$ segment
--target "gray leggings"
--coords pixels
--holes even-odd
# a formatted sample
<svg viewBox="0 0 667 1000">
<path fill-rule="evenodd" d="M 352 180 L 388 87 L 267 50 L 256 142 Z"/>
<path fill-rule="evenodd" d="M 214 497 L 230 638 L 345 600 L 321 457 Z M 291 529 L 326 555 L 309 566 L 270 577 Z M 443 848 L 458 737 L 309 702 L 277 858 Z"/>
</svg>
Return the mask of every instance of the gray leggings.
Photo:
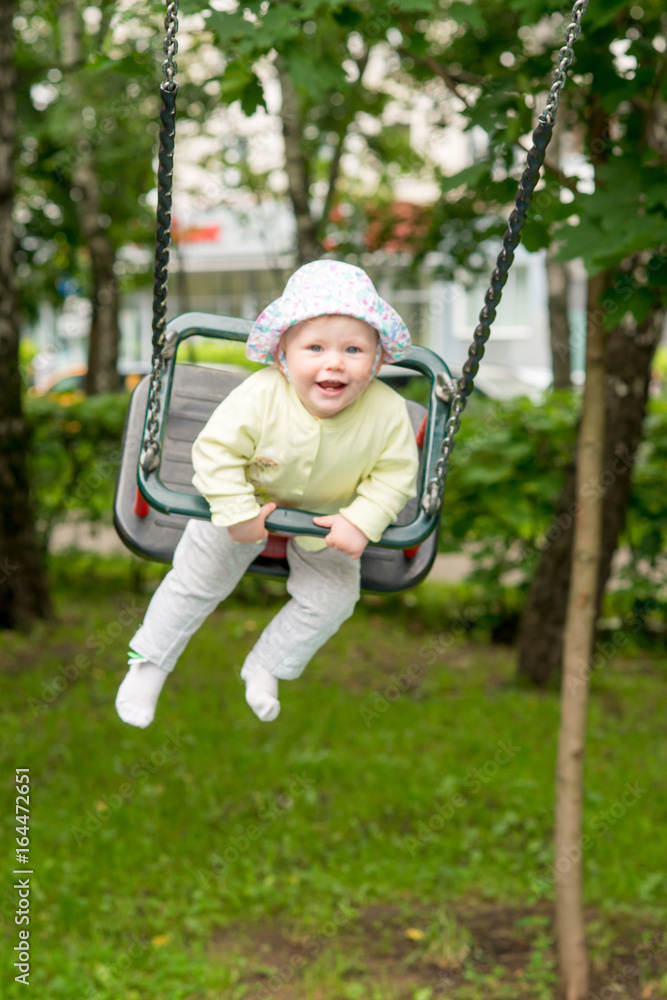
<svg viewBox="0 0 667 1000">
<path fill-rule="evenodd" d="M 143 623 L 129 644 L 132 649 L 166 671 L 172 670 L 190 638 L 222 600 L 231 593 L 250 564 L 264 549 L 266 542 L 240 543 L 232 540 L 226 528 L 214 526 L 210 521 L 191 519 L 174 553 L 173 568 L 166 576 L 150 601 Z M 360 561 L 329 548 L 313 552 L 304 550 L 291 538 L 286 546 L 290 571 L 286 589 L 292 597 L 268 624 L 246 659 L 241 675 L 244 679 L 254 667 L 261 666 L 278 679 L 293 679 L 299 676 L 315 653 L 352 614 L 360 593 Z"/>
</svg>

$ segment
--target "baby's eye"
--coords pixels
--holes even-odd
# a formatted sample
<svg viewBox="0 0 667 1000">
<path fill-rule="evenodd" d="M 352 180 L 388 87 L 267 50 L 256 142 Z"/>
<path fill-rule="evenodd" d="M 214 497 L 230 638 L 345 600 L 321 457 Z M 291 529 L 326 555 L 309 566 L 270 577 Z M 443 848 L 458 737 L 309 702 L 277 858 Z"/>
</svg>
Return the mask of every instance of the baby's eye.
<svg viewBox="0 0 667 1000">
<path fill-rule="evenodd" d="M 322 349 L 320 345 L 309 345 L 309 350 L 318 352 Z"/>
<path fill-rule="evenodd" d="M 352 346 L 347 348 L 347 352 L 359 353 L 361 349 L 355 346 Z"/>
</svg>

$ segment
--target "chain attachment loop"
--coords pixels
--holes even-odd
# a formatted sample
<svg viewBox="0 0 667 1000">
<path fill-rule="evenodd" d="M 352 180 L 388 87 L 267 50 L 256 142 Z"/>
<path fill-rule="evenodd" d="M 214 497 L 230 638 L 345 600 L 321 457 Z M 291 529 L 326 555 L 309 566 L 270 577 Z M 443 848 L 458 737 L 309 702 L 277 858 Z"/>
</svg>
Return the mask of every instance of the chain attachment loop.
<svg viewBox="0 0 667 1000">
<path fill-rule="evenodd" d="M 437 376 L 435 390 L 436 397 L 446 403 L 448 403 L 454 398 L 456 391 L 456 383 L 446 372 L 440 371 Z"/>
</svg>

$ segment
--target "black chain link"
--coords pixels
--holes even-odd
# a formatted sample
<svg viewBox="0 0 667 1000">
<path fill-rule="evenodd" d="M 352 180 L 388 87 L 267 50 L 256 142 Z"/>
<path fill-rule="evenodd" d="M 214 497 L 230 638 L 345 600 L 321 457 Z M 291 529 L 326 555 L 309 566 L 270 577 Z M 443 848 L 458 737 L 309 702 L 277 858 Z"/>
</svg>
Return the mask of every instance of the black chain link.
<svg viewBox="0 0 667 1000">
<path fill-rule="evenodd" d="M 573 47 L 581 32 L 581 20 L 590 0 L 576 0 L 572 13 L 572 20 L 566 31 L 566 44 L 561 48 L 546 106 L 532 135 L 533 144 L 527 155 L 527 163 L 521 178 L 515 202 L 490 283 L 462 372 L 457 384 L 438 459 L 433 476 L 425 488 L 421 501 L 422 509 L 428 514 L 434 514 L 442 503 L 447 472 L 462 414 L 473 386 L 502 294 L 515 251 L 520 242 L 522 229 L 551 137 L 560 94 L 574 56 Z"/>
</svg>

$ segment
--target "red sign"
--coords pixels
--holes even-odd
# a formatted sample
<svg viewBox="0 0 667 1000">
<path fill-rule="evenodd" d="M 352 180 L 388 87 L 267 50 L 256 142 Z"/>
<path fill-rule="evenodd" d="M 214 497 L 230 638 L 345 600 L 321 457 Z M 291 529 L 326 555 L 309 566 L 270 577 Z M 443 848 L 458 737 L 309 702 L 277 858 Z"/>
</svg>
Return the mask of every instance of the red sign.
<svg viewBox="0 0 667 1000">
<path fill-rule="evenodd" d="M 182 227 L 174 220 L 173 229 L 174 241 L 181 243 L 215 243 L 219 242 L 221 233 L 221 225 L 193 226 Z"/>
</svg>

